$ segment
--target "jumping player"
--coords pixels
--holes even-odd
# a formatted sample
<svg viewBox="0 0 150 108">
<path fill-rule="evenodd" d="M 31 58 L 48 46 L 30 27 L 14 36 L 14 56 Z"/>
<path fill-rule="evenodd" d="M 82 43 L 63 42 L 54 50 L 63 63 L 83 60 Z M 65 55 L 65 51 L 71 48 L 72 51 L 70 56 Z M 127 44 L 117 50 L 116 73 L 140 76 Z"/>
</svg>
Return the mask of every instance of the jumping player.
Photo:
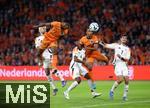
<svg viewBox="0 0 150 108">
<path fill-rule="evenodd" d="M 54 54 L 58 53 L 57 52 L 57 47 L 56 45 L 58 44 L 56 44 L 60 37 L 65 36 L 67 36 L 69 31 L 69 24 L 64 22 L 52 21 L 54 22 L 48 23 L 44 23 L 33 27 L 37 28 L 35 27 L 46 26 L 50 26 L 50 30 L 49 31 L 44 33 L 44 38 L 41 45 L 38 50 L 38 55 L 39 65 L 42 61 L 42 60 L 41 56 L 45 49 L 48 48 L 49 48 L 50 52 Z"/>
<path fill-rule="evenodd" d="M 46 49 L 45 49 L 42 55 L 43 61 L 43 67 L 47 76 L 48 80 L 49 81 L 51 86 L 52 86 L 53 90 L 53 95 L 57 95 L 56 94 L 58 90 L 55 86 L 53 80 L 53 79 L 50 74 L 50 69 L 51 71 L 54 67 L 54 72 L 55 70 L 56 72 L 54 73 L 58 75 L 56 76 L 60 78 L 62 82 L 62 86 L 64 86 L 67 84 L 63 83 L 66 81 L 64 79 L 56 70 L 58 69 L 54 66 L 52 65 L 55 64 L 53 55 L 48 48 Z M 39 27 L 39 30 L 40 36 L 38 36 L 35 40 L 35 47 L 38 49 L 41 45 L 44 38 L 44 34 L 46 31 L 46 26 L 42 26 L 44 27 Z"/>
<path fill-rule="evenodd" d="M 86 33 L 87 34 L 80 39 L 80 43 L 82 46 L 83 44 L 86 50 L 86 54 L 88 66 L 89 70 L 90 70 L 89 73 L 92 79 L 92 81 L 94 82 L 92 75 L 92 71 L 93 65 L 95 60 L 100 61 L 108 62 L 108 58 L 104 55 L 98 51 L 98 44 L 100 40 L 99 40 L 97 35 L 96 34 L 97 30 L 98 31 L 97 27 L 98 27 L 97 23 L 91 23 L 93 24 L 92 27 L 90 23 L 90 25 L 86 32 Z M 93 89 L 94 88 L 96 88 L 95 84 L 93 83 Z"/>
</svg>

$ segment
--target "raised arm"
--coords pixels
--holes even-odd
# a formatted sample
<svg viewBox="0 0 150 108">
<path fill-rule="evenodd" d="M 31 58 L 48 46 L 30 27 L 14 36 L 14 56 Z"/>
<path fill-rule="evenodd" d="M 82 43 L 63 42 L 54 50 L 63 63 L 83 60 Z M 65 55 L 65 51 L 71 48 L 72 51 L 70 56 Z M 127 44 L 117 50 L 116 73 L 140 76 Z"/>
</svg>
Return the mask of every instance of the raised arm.
<svg viewBox="0 0 150 108">
<path fill-rule="evenodd" d="M 116 45 L 116 43 L 108 44 L 107 44 L 102 41 L 100 41 L 99 44 L 105 48 L 111 49 L 115 49 Z"/>
<path fill-rule="evenodd" d="M 50 26 L 52 24 L 50 23 L 41 23 L 38 25 L 34 25 L 33 28 L 36 28 L 34 29 L 44 26 Z"/>
</svg>

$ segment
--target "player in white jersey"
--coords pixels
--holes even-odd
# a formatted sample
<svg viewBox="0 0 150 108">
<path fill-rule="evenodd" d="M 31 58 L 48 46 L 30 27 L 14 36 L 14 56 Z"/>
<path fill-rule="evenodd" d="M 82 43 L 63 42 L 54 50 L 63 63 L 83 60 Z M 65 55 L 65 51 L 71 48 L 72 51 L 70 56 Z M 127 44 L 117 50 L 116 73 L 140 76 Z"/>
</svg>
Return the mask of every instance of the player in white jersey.
<svg viewBox="0 0 150 108">
<path fill-rule="evenodd" d="M 53 95 L 57 95 L 56 94 L 58 90 L 55 86 L 54 83 L 52 76 L 50 74 L 50 70 L 52 70 L 51 66 L 52 64 L 53 58 L 53 54 L 52 54 L 50 49 L 45 49 L 42 55 L 43 63 L 43 67 L 44 69 L 49 82 L 50 82 L 50 84 L 52 87 L 53 91 Z M 39 30 L 40 36 L 36 37 L 35 42 L 35 47 L 38 49 L 39 48 L 41 44 L 43 39 L 44 39 L 44 35 L 43 35 L 46 31 L 46 26 L 42 26 L 44 27 L 39 27 Z M 61 76 L 62 75 L 58 73 L 58 70 L 57 73 L 55 71 L 55 75 L 60 78 L 61 81 L 64 82 L 64 78 Z M 40 67 L 42 64 L 39 64 Z"/>
<path fill-rule="evenodd" d="M 113 63 L 115 68 L 115 74 L 117 77 L 117 79 L 113 85 L 111 89 L 109 94 L 111 99 L 113 99 L 114 91 L 123 80 L 125 81 L 125 85 L 124 89 L 123 100 L 125 101 L 127 100 L 127 96 L 129 85 L 129 72 L 127 64 L 128 66 L 128 62 L 130 58 L 131 52 L 130 53 L 130 49 L 127 45 L 126 47 L 127 39 L 127 37 L 126 36 L 122 36 L 119 41 L 118 43 L 106 44 L 102 42 L 99 43 L 106 48 L 111 49 L 113 49 L 115 51 Z"/>
<path fill-rule="evenodd" d="M 101 93 L 96 93 L 94 89 L 92 87 L 92 81 L 90 76 L 89 76 L 87 68 L 85 67 L 86 65 L 84 58 L 85 60 L 85 51 L 82 46 L 81 44 L 77 43 L 77 47 L 74 48 L 72 54 L 72 59 L 70 65 L 69 70 L 71 73 L 72 78 L 75 80 L 68 88 L 64 93 L 64 95 L 66 99 L 70 99 L 69 94 L 70 91 L 80 84 L 81 80 L 81 75 L 88 80 L 88 84 L 91 90 L 91 91 L 93 98 L 94 98 L 101 95 Z"/>
</svg>

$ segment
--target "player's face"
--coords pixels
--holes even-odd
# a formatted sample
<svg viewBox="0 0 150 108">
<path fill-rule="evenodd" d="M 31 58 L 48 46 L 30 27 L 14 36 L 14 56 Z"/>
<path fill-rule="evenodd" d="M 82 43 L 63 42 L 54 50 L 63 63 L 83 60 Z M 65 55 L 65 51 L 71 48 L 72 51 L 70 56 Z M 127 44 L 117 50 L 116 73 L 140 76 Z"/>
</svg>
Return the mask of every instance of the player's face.
<svg viewBox="0 0 150 108">
<path fill-rule="evenodd" d="M 62 22 L 62 28 L 65 29 L 69 29 L 69 24 L 64 22 Z"/>
<path fill-rule="evenodd" d="M 44 27 L 39 27 L 39 32 L 43 34 L 46 32 L 46 26 L 42 26 Z"/>
<path fill-rule="evenodd" d="M 123 44 L 126 44 L 127 42 L 127 37 L 126 36 L 122 36 L 120 40 Z"/>
<path fill-rule="evenodd" d="M 75 43 L 79 50 L 82 50 L 82 44 L 81 43 L 77 41 L 76 43 Z"/>
<path fill-rule="evenodd" d="M 87 28 L 86 34 L 87 38 L 91 38 L 92 35 L 94 33 L 92 32 L 88 29 Z"/>
</svg>

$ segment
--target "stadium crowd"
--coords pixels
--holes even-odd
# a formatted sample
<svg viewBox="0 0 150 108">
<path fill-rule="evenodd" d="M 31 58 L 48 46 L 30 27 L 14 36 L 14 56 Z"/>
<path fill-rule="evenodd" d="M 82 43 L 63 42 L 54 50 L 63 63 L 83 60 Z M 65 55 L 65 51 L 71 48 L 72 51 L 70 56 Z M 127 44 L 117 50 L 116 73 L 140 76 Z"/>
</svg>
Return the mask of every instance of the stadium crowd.
<svg viewBox="0 0 150 108">
<path fill-rule="evenodd" d="M 123 34 L 127 34 L 129 39 L 128 43 L 131 49 L 132 53 L 132 60 L 131 64 L 136 65 L 145 65 L 143 64 L 149 65 L 150 63 L 150 19 L 149 15 L 150 11 L 148 4 L 148 0 L 1 0 L 0 3 L 0 65 L 37 65 L 37 61 L 36 57 L 37 55 L 36 50 L 34 46 L 34 39 L 38 35 L 38 30 L 35 30 L 31 27 L 42 22 L 48 22 L 56 20 L 68 22 L 71 26 L 69 37 L 65 39 L 61 39 L 59 42 L 58 49 L 59 53 L 58 56 L 59 60 L 59 65 L 68 65 L 70 61 L 71 57 L 71 51 L 74 46 L 74 41 L 78 40 L 85 34 L 85 30 L 91 22 L 96 21 L 101 25 L 101 29 L 99 33 L 103 36 L 104 41 L 108 43 L 115 42 L 118 38 L 119 35 Z M 114 55 L 112 55 L 113 52 L 109 50 L 105 50 L 100 47 L 100 50 L 104 53 L 110 58 Z M 103 63 L 99 63 L 97 64 L 103 65 Z"/>
</svg>

